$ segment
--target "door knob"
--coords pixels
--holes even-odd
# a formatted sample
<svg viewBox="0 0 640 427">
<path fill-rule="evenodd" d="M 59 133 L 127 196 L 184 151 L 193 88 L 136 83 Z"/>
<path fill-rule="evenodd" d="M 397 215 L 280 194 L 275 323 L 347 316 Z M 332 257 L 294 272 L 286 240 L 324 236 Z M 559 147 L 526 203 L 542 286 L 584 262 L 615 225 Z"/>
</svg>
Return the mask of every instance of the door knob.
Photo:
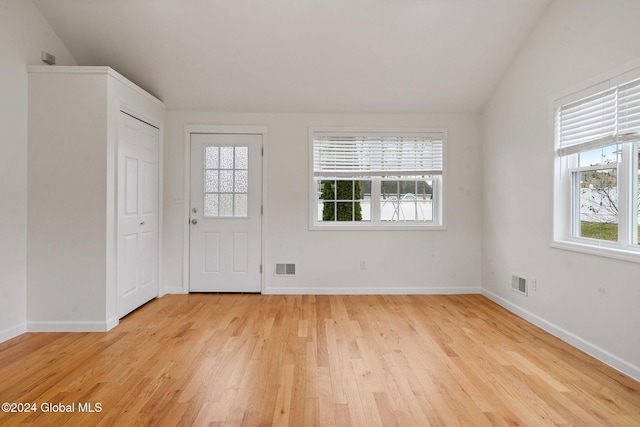
<svg viewBox="0 0 640 427">
<path fill-rule="evenodd" d="M 198 220 L 197 222 L 197 218 L 196 220 L 195 218 L 191 220 L 191 223 L 195 225 L 196 223 L 197 225 Z"/>
</svg>

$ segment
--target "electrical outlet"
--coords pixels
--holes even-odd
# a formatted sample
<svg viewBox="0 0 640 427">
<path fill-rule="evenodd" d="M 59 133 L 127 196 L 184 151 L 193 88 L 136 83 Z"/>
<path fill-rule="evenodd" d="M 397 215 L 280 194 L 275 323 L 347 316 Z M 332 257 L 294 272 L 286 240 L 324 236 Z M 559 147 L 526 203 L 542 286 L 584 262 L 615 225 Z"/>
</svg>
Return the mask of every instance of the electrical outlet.
<svg viewBox="0 0 640 427">
<path fill-rule="evenodd" d="M 365 260 L 360 260 L 360 270 L 365 270 L 367 269 L 366 262 Z"/>
</svg>

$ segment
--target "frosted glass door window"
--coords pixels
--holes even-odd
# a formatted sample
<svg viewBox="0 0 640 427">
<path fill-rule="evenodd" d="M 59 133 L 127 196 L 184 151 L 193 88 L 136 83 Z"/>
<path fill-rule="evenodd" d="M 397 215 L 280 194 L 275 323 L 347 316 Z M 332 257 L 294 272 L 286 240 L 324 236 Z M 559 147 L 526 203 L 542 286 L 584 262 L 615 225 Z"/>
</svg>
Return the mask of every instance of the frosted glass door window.
<svg viewBox="0 0 640 427">
<path fill-rule="evenodd" d="M 204 195 L 204 216 L 209 218 L 222 217 L 229 217 L 246 218 L 248 211 L 248 180 L 249 176 L 248 165 L 249 146 L 205 146 Z"/>
</svg>

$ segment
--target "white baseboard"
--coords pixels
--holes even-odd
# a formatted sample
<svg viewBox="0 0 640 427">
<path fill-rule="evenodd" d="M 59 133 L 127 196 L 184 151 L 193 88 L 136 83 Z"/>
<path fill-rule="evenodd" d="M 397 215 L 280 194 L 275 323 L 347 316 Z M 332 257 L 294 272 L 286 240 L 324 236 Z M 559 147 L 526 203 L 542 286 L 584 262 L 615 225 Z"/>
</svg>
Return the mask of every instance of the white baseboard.
<svg viewBox="0 0 640 427">
<path fill-rule="evenodd" d="M 579 349 L 604 363 L 630 377 L 637 381 L 640 381 L 640 367 L 634 365 L 593 344 L 574 334 L 536 315 L 485 289 L 482 289 L 481 294 L 515 314 L 558 338 Z"/>
<path fill-rule="evenodd" d="M 113 319 L 109 319 L 107 322 L 99 321 L 27 321 L 27 331 L 30 332 L 105 332 L 114 327 L 118 322 L 116 318 L 115 325 Z"/>
<path fill-rule="evenodd" d="M 473 286 L 466 286 L 464 287 L 362 287 L 269 287 L 264 290 L 263 294 L 311 295 L 447 295 L 470 294 L 481 294 L 481 288 Z"/>
<path fill-rule="evenodd" d="M 163 296 L 167 294 L 187 294 L 188 292 L 185 288 L 181 287 L 166 287 L 163 289 L 164 293 L 160 296 Z"/>
<path fill-rule="evenodd" d="M 112 317 L 114 318 L 107 319 L 106 324 L 106 331 L 108 331 L 112 329 L 119 324 L 119 319 L 116 317 Z"/>
<path fill-rule="evenodd" d="M 0 331 L 0 343 L 6 341 L 7 341 L 24 333 L 27 332 L 27 327 L 25 323 L 21 323 L 21 324 L 13 326 L 2 331 Z"/>
</svg>

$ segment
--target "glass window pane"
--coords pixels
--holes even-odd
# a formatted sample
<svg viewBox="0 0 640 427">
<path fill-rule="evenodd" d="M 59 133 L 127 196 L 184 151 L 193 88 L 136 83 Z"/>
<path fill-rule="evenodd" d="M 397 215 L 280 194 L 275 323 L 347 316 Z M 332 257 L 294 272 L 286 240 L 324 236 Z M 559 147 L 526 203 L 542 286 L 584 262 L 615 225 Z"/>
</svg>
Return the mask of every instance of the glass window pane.
<svg viewBox="0 0 640 427">
<path fill-rule="evenodd" d="M 319 220 L 324 221 L 336 221 L 336 207 L 334 202 L 335 198 L 335 194 L 336 182 L 333 180 L 324 180 L 319 182 L 320 200 L 323 200 L 324 202 L 319 203 L 319 209 L 318 216 Z"/>
<path fill-rule="evenodd" d="M 618 202 L 617 169 L 602 169 L 576 172 L 579 178 L 579 204 L 580 236 L 590 238 L 613 241 L 618 241 Z"/>
<path fill-rule="evenodd" d="M 218 208 L 218 194 L 204 194 L 204 217 L 213 217 L 218 216 L 219 209 Z"/>
<path fill-rule="evenodd" d="M 357 201 L 360 205 L 361 217 L 361 221 L 372 221 L 372 212 L 371 208 L 372 204 L 371 201 L 372 195 L 371 191 L 372 185 L 372 180 L 361 180 L 357 182 L 359 186 L 356 203 Z"/>
<path fill-rule="evenodd" d="M 318 221 L 335 221 L 335 202 L 325 201 L 318 203 Z"/>
<path fill-rule="evenodd" d="M 215 146 L 206 146 L 205 149 L 205 169 L 217 169 L 219 166 L 219 147 Z"/>
<path fill-rule="evenodd" d="M 247 217 L 247 194 L 234 194 L 234 217 Z"/>
<path fill-rule="evenodd" d="M 218 192 L 218 170 L 205 170 L 205 182 L 204 191 L 208 193 L 213 192 Z"/>
<path fill-rule="evenodd" d="M 354 221 L 354 202 L 336 202 L 336 221 Z"/>
<path fill-rule="evenodd" d="M 398 210 L 398 216 L 400 221 L 416 221 L 418 216 L 417 213 L 417 199 L 415 194 L 416 190 L 416 181 L 403 181 L 398 182 L 399 195 Z"/>
<path fill-rule="evenodd" d="M 399 216 L 399 208 L 398 203 L 399 197 L 398 181 L 393 181 L 384 180 L 379 184 L 381 185 L 380 216 L 380 220 L 384 222 L 397 221 Z"/>
<path fill-rule="evenodd" d="M 235 169 L 248 169 L 248 147 L 235 147 Z"/>
<path fill-rule="evenodd" d="M 358 202 L 360 206 L 361 210 L 361 221 L 371 221 L 371 203 L 370 196 L 369 198 L 362 200 Z"/>
<path fill-rule="evenodd" d="M 371 190 L 372 184 L 371 180 L 362 180 L 360 181 L 360 185 L 362 196 L 362 198 L 370 199 L 371 197 Z"/>
<path fill-rule="evenodd" d="M 354 199 L 354 182 L 350 180 L 340 180 L 336 182 L 336 200 L 350 201 Z"/>
<path fill-rule="evenodd" d="M 579 167 L 584 167 L 600 165 L 607 165 L 617 163 L 621 154 L 621 146 L 615 144 L 579 153 Z"/>
<path fill-rule="evenodd" d="M 233 216 L 233 194 L 219 194 L 219 216 Z"/>
<path fill-rule="evenodd" d="M 429 177 L 400 177 L 394 180 L 388 179 L 381 181 L 381 198 L 380 203 L 381 217 L 381 221 L 392 222 L 402 222 L 433 221 L 433 179 Z"/>
<path fill-rule="evenodd" d="M 320 181 L 319 185 L 321 193 L 320 194 L 320 199 L 325 200 L 335 200 L 335 181 L 331 180 L 324 180 Z"/>
<path fill-rule="evenodd" d="M 239 193 L 248 193 L 248 170 L 235 170 L 234 188 L 234 192 Z"/>
<path fill-rule="evenodd" d="M 416 186 L 416 199 L 417 219 L 415 220 L 429 222 L 433 221 L 433 179 L 422 179 L 417 181 Z"/>
<path fill-rule="evenodd" d="M 220 147 L 220 169 L 233 169 L 234 147 Z"/>
<path fill-rule="evenodd" d="M 233 170 L 220 170 L 220 174 L 219 191 L 222 192 L 233 192 Z"/>
<path fill-rule="evenodd" d="M 399 189 L 397 180 L 391 181 L 383 180 L 381 183 L 381 191 L 382 199 L 393 198 L 398 199 L 399 195 Z"/>
</svg>

